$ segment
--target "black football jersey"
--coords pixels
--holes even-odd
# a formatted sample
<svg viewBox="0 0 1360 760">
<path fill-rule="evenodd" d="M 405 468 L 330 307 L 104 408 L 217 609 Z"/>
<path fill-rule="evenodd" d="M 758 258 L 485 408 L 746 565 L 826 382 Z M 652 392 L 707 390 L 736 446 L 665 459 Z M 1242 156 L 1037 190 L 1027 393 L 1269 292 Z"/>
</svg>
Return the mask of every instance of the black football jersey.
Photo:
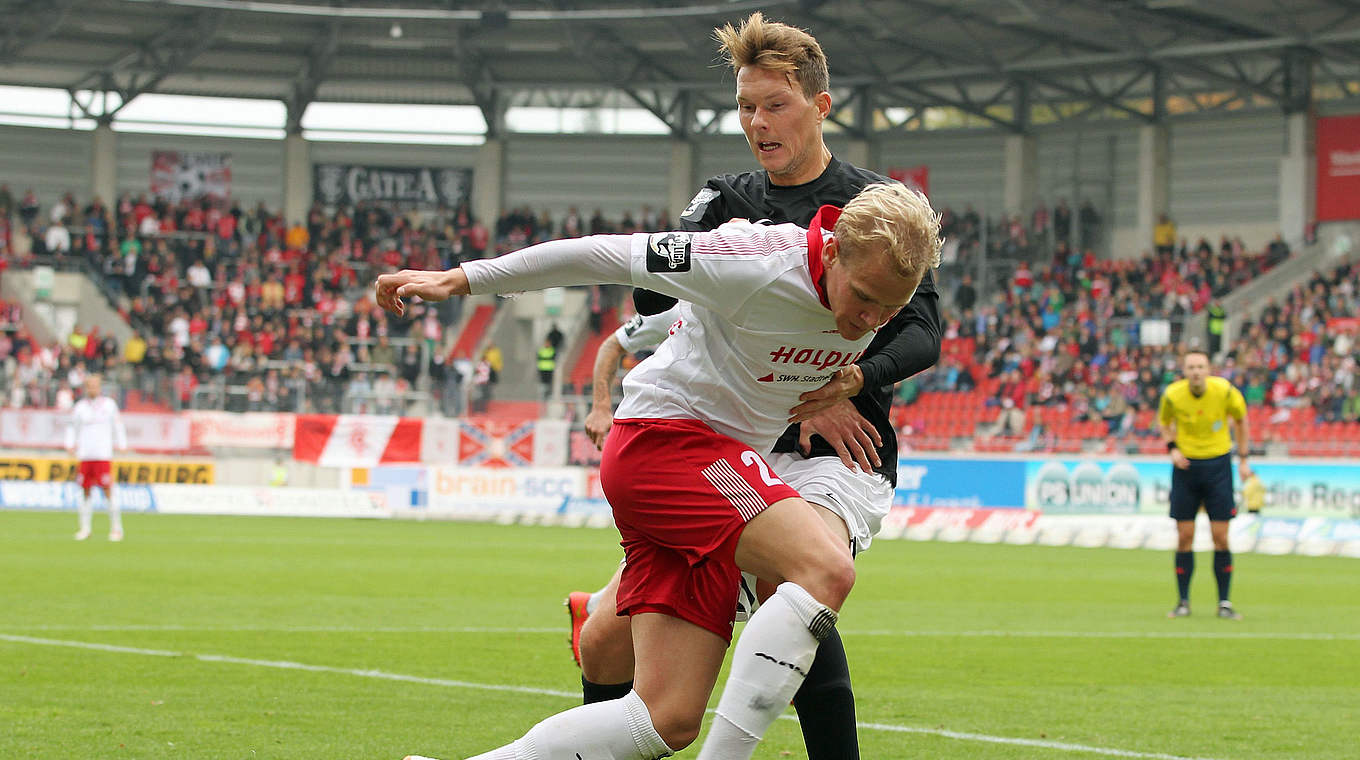
<svg viewBox="0 0 1360 760">
<path fill-rule="evenodd" d="M 681 228 L 690 231 L 708 231 L 734 218 L 807 225 L 821 205 L 843 206 L 867 184 L 895 181 L 844 162 L 833 157 L 824 172 L 817 179 L 799 186 L 772 185 L 765 170 L 717 176 L 708 180 L 680 216 Z M 895 383 L 933 366 L 938 358 L 942 327 L 933 275 L 927 272 L 910 303 L 878 331 L 859 363 L 865 379 L 863 390 L 851 399 L 859 412 L 876 427 L 884 443 L 878 451 L 882 464 L 877 470 L 896 486 L 897 460 L 897 440 L 889 415 Z M 639 306 L 653 298 L 645 313 L 655 313 L 674 304 L 674 299 L 638 290 Z M 774 452 L 795 452 L 800 428 L 794 424 L 782 435 L 775 447 Z M 810 456 L 838 456 L 828 443 L 819 436 L 812 437 Z"/>
</svg>

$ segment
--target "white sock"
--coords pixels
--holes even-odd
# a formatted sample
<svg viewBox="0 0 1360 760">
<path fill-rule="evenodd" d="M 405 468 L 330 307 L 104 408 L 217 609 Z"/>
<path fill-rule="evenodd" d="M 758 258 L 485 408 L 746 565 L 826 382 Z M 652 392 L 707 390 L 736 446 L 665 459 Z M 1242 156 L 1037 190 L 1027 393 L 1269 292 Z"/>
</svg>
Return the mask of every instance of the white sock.
<svg viewBox="0 0 1360 760">
<path fill-rule="evenodd" d="M 90 502 L 90 497 L 78 491 L 76 497 L 80 532 L 90 532 L 92 525 L 92 505 Z"/>
<path fill-rule="evenodd" d="M 109 515 L 110 525 L 110 533 L 117 533 L 121 534 L 123 530 L 121 519 L 121 512 L 119 507 L 114 500 L 111 492 L 108 492 L 105 499 Z"/>
<path fill-rule="evenodd" d="M 621 699 L 580 706 L 547 718 L 536 725 L 520 739 L 511 744 L 474 757 L 468 760 L 554 760 L 579 757 L 595 760 L 654 760 L 671 756 L 673 752 L 655 731 L 647 707 L 635 691 Z"/>
<path fill-rule="evenodd" d="M 605 592 L 603 588 L 591 594 L 588 600 L 586 607 L 587 614 L 593 614 Z"/>
<path fill-rule="evenodd" d="M 698 756 L 699 760 L 743 760 L 750 758 L 760 738 L 778 716 L 786 710 L 813 662 L 820 639 L 827 635 L 837 619 L 836 613 L 818 602 L 801 586 L 786 581 L 753 614 L 737 642 L 728 679 L 717 707 L 717 716 Z"/>
</svg>

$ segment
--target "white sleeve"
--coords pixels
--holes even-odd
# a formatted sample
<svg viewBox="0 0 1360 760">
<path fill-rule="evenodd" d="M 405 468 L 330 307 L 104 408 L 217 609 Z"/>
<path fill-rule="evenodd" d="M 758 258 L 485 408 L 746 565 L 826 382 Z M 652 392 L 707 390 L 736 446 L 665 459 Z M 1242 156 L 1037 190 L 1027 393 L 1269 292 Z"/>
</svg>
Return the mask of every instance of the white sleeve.
<svg viewBox="0 0 1360 760">
<path fill-rule="evenodd" d="M 779 255 L 804 246 L 795 245 L 807 233 L 794 225 L 769 226 L 734 221 L 709 232 L 666 232 L 634 235 L 632 284 L 699 305 L 730 318 L 742 310 L 753 295 L 767 286 L 787 264 L 787 259 Z"/>
<path fill-rule="evenodd" d="M 493 259 L 470 261 L 462 266 L 472 294 L 517 292 L 559 286 L 594 284 L 632 284 L 695 303 L 729 316 L 740 310 L 752 294 L 768 284 L 780 265 L 770 254 L 779 243 L 787 245 L 790 233 L 805 234 L 794 225 L 769 226 L 732 223 L 711 232 L 638 233 L 631 235 L 599 235 L 542 243 Z"/>
<path fill-rule="evenodd" d="M 545 242 L 516 251 L 494 259 L 475 260 L 462 264 L 472 294 L 520 292 L 558 286 L 594 284 L 627 284 L 631 283 L 630 264 L 634 243 L 631 235 L 596 235 L 586 237 Z"/>
<path fill-rule="evenodd" d="M 649 316 L 638 314 L 622 325 L 615 331 L 614 336 L 624 350 L 632 354 L 645 349 L 654 348 L 668 337 L 670 328 L 679 317 L 680 310 L 678 305 L 663 312 Z"/>
</svg>

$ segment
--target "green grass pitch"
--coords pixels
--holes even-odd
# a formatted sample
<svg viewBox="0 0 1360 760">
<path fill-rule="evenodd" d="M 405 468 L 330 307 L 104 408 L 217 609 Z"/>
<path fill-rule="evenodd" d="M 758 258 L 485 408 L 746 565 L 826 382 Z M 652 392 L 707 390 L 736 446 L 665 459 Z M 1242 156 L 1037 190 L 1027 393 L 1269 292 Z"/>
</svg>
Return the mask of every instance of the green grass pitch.
<svg viewBox="0 0 1360 760">
<path fill-rule="evenodd" d="M 579 675 L 568 654 L 562 599 L 569 590 L 594 588 L 606 579 L 619 555 L 614 531 L 477 524 L 131 515 L 124 544 L 107 543 L 99 514 L 94 539 L 75 543 L 73 514 L 0 512 L 0 758 L 398 759 L 409 752 L 460 759 L 513 740 L 537 720 L 575 704 Z M 1235 600 L 1247 619 L 1236 623 L 1213 618 L 1214 584 L 1208 555 L 1201 555 L 1193 590 L 1194 616 L 1178 621 L 1163 617 L 1174 601 L 1172 558 L 1163 552 L 880 541 L 858 561 L 861 575 L 840 622 L 857 690 L 863 758 L 1356 758 L 1360 717 L 1360 563 L 1350 559 L 1238 555 Z M 755 754 L 764 759 L 804 756 L 797 723 L 781 719 Z"/>
</svg>

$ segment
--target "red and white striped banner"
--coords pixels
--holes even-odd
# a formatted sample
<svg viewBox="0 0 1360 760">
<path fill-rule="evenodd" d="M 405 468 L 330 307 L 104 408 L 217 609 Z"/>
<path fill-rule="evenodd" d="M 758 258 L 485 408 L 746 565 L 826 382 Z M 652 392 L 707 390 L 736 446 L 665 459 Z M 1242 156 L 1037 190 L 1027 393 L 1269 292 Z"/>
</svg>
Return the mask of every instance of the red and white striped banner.
<svg viewBox="0 0 1360 760">
<path fill-rule="evenodd" d="M 421 461 L 422 419 L 369 415 L 297 415 L 294 436 L 294 459 L 331 467 L 370 467 L 382 464 L 412 463 Z"/>
</svg>

